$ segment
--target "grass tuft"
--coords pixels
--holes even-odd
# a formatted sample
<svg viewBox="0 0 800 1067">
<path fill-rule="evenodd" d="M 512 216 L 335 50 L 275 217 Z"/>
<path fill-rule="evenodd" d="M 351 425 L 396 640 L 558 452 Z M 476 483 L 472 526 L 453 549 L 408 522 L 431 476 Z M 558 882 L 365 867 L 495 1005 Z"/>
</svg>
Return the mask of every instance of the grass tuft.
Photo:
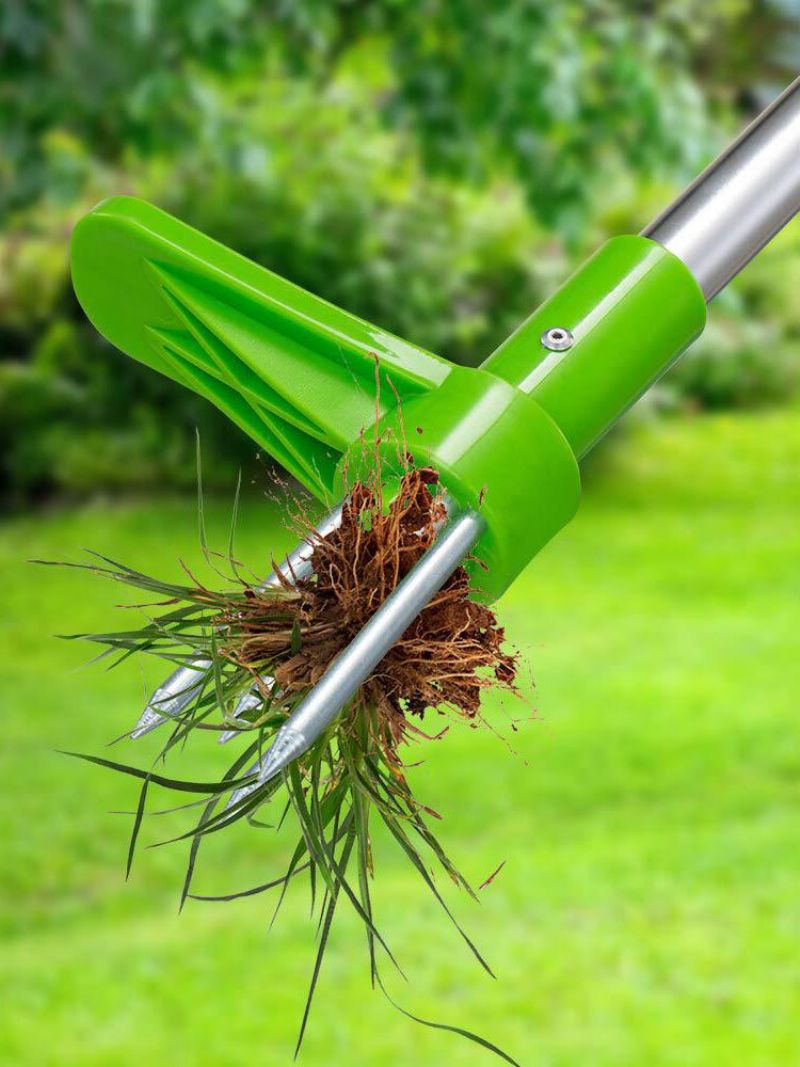
<svg viewBox="0 0 800 1067">
<path fill-rule="evenodd" d="M 313 544 L 313 577 L 264 588 L 249 578 L 235 556 L 233 526 L 226 554 L 211 553 L 206 539 L 202 490 L 198 492 L 201 546 L 226 586 L 216 591 L 199 582 L 184 565 L 188 585 L 164 582 L 96 553 L 82 566 L 94 574 L 146 592 L 147 621 L 141 628 L 70 636 L 101 645 L 115 663 L 144 652 L 181 666 L 202 657 L 208 664 L 205 683 L 187 706 L 161 727 L 168 733 L 154 768 L 142 769 L 99 756 L 78 756 L 141 781 L 125 869 L 130 874 L 152 787 L 196 795 L 202 812 L 187 829 L 160 845 L 189 839 L 190 851 L 180 897 L 181 909 L 188 899 L 227 901 L 277 890 L 273 922 L 292 883 L 302 875 L 310 884 L 311 916 L 318 929 L 316 952 L 295 1054 L 301 1048 L 336 910 L 344 902 L 353 909 L 364 929 L 372 985 L 386 992 L 380 969 L 387 960 L 404 978 L 401 966 L 377 925 L 369 886 L 375 876 L 371 829 L 379 819 L 481 967 L 493 977 L 489 964 L 450 910 L 434 879 L 435 868 L 475 899 L 475 892 L 432 831 L 430 821 L 441 817 L 418 800 L 407 781 L 408 752 L 446 736 L 446 729 L 428 733 L 423 722 L 434 713 L 481 725 L 481 697 L 487 688 L 516 693 L 517 657 L 506 649 L 504 632 L 491 608 L 474 600 L 467 571 L 460 567 L 405 632 L 323 736 L 278 779 L 269 780 L 231 803 L 225 799 L 238 787 L 256 784 L 252 764 L 334 659 L 432 544 L 446 514 L 435 471 L 405 463 L 395 496 L 385 501 L 378 467 L 373 480 L 357 482 L 348 494 L 340 527 L 322 539 L 297 507 L 301 535 Z M 203 839 L 245 821 L 258 828 L 282 825 L 288 813 L 294 817 L 300 833 L 283 875 L 246 889 L 210 898 L 192 894 L 192 882 Z M 161 767 L 178 758 L 188 739 L 234 728 L 245 738 L 245 748 L 218 781 L 193 781 L 165 775 Z M 508 1055 L 471 1031 L 418 1019 L 400 1007 L 406 1017 L 459 1034 L 513 1063 Z M 246 712 L 233 715 L 245 695 L 250 695 Z"/>
</svg>

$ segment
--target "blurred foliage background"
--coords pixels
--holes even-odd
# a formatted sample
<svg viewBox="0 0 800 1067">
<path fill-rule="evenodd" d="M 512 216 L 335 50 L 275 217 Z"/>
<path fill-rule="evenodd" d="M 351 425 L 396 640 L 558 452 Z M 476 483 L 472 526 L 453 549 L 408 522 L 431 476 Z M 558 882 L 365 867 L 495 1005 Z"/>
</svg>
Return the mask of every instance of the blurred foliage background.
<svg viewBox="0 0 800 1067">
<path fill-rule="evenodd" d="M 211 484 L 229 487 L 236 468 L 252 460 L 252 446 L 203 403 L 110 350 L 83 321 L 70 290 L 66 247 L 76 218 L 105 195 L 123 191 L 147 197 L 234 248 L 338 303 L 456 361 L 478 363 L 590 249 L 610 233 L 641 228 L 747 119 L 789 81 L 800 62 L 800 9 L 794 0 L 635 0 L 513 0 L 497 5 L 467 0 L 5 0 L 0 7 L 0 493 L 4 507 L 18 508 L 46 495 L 116 488 L 185 486 L 195 479 L 188 426 L 201 427 Z M 711 331 L 657 391 L 658 406 L 678 411 L 783 401 L 798 381 L 800 232 L 794 227 L 717 302 Z"/>
<path fill-rule="evenodd" d="M 105 195 L 134 192 L 322 296 L 459 362 L 478 363 L 607 235 L 642 228 L 800 68 L 800 0 L 0 0 L 0 1065 L 139 1067 L 142 1062 L 193 1067 L 289 1062 L 310 974 L 313 933 L 302 893 L 265 937 L 274 897 L 175 911 L 185 863 L 183 848 L 142 850 L 131 883 L 123 882 L 134 789 L 123 778 L 77 766 L 52 748 L 99 752 L 130 727 L 146 695 L 163 679 L 163 663 L 128 660 L 112 672 L 79 670 L 87 646 L 48 635 L 123 626 L 116 587 L 104 588 L 71 571 L 22 565 L 29 558 L 76 558 L 82 544 L 158 575 L 180 577 L 177 554 L 194 566 L 194 426 L 202 436 L 210 545 L 225 546 L 237 469 L 255 464 L 253 444 L 199 399 L 109 348 L 85 322 L 70 290 L 67 247 L 73 222 Z M 417 771 L 428 803 L 444 813 L 447 847 L 477 885 L 506 858 L 479 911 L 451 900 L 502 980 L 482 980 L 406 873 L 405 858 L 378 839 L 377 909 L 412 981 L 396 991 L 401 1003 L 424 1016 L 481 1030 L 528 1065 L 570 1067 L 775 1067 L 800 1063 L 800 737 L 797 729 L 798 604 L 800 604 L 800 225 L 791 226 L 715 301 L 709 329 L 591 467 L 579 517 L 543 553 L 501 601 L 509 636 L 526 662 L 522 711 L 542 710 L 504 742 L 492 730 L 452 732 Z M 476 1066 L 495 1061 L 452 1036 L 416 1028 L 371 993 L 356 918 L 332 940 L 303 1059 L 305 1063 Z M 202 892 L 234 890 L 285 870 L 284 839 L 246 829 L 247 838 L 217 834 L 202 865 Z M 240 556 L 260 571 L 288 543 L 278 507 L 249 493 L 238 518 Z M 209 744 L 185 753 L 198 779 L 219 773 L 226 751 Z M 185 829 L 181 813 L 147 821 L 149 844 Z M 118 758 L 146 766 L 161 745 L 157 733 Z M 510 713 L 496 704 L 486 710 L 502 734 Z"/>
</svg>

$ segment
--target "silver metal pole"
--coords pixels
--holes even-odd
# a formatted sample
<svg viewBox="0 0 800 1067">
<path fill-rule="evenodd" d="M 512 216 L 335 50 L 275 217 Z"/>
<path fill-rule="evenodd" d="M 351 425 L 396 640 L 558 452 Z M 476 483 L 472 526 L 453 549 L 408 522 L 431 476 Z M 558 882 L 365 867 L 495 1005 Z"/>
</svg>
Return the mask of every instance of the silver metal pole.
<svg viewBox="0 0 800 1067">
<path fill-rule="evenodd" d="M 452 519 L 433 544 L 375 612 L 347 647 L 335 658 L 314 688 L 305 697 L 292 714 L 290 720 L 279 729 L 270 748 L 248 773 L 258 775 L 257 781 L 234 791 L 227 806 L 235 804 L 271 778 L 311 746 L 328 726 L 457 567 L 475 544 L 485 527 L 485 520 L 476 512 L 468 509 Z"/>
<path fill-rule="evenodd" d="M 160 685 L 150 698 L 136 726 L 130 735 L 132 739 L 138 739 L 159 726 L 167 720 L 177 717 L 201 691 L 211 662 L 205 656 L 198 656 L 192 663 L 178 668 Z M 286 558 L 278 569 L 270 573 L 257 587 L 261 590 L 277 587 L 280 583 L 279 574 L 292 581 L 292 576 L 298 579 L 307 578 L 312 572 L 311 560 L 314 549 L 314 538 L 302 541 Z M 317 538 L 324 538 L 341 524 L 343 504 L 339 505 L 324 518 L 315 530 Z M 235 716 L 250 706 L 247 693 L 237 705 Z"/>
<path fill-rule="evenodd" d="M 693 182 L 642 234 L 662 244 L 684 262 L 695 277 L 708 300 L 712 299 L 800 209 L 800 82 L 800 77 L 744 131 L 738 139 Z"/>
</svg>

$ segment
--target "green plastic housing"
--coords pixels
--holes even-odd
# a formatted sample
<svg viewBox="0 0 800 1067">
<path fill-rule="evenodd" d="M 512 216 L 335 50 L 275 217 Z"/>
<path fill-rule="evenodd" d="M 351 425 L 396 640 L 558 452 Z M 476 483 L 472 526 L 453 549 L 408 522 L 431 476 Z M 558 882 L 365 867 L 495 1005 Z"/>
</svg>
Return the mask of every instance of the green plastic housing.
<svg viewBox="0 0 800 1067">
<path fill-rule="evenodd" d="M 577 509 L 581 489 L 577 460 L 704 328 L 705 302 L 691 274 L 675 257 L 644 237 L 612 239 L 477 370 L 456 366 L 338 308 L 244 258 L 143 201 L 120 196 L 103 202 L 78 223 L 71 242 L 74 289 L 89 319 L 115 346 L 208 398 L 320 499 L 330 502 L 363 460 L 362 434 L 377 422 L 385 442 L 401 438 L 418 462 L 436 466 L 450 495 L 462 506 L 480 508 L 487 526 L 475 552 L 486 566 L 473 568 L 474 580 L 488 598 L 498 596 Z M 570 330 L 575 340 L 570 350 L 555 353 L 542 346 L 541 335 L 552 326 Z"/>
<path fill-rule="evenodd" d="M 619 236 L 608 241 L 486 360 L 482 366 L 531 396 L 554 418 L 577 456 L 582 457 L 664 372 L 705 328 L 706 304 L 702 291 L 685 264 L 659 244 L 641 236 Z M 542 333 L 555 326 L 570 331 L 575 341 L 568 350 L 553 352 L 542 346 Z"/>
</svg>

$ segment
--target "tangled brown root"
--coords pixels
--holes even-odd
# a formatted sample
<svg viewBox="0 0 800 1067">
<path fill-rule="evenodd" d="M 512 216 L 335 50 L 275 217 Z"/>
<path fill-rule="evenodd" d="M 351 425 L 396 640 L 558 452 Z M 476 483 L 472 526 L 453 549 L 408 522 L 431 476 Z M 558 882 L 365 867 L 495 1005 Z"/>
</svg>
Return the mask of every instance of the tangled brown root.
<svg viewBox="0 0 800 1067">
<path fill-rule="evenodd" d="M 431 545 L 446 514 L 441 495 L 434 495 L 439 476 L 433 469 L 407 466 L 396 495 L 384 508 L 381 490 L 358 482 L 349 493 L 339 528 L 322 539 L 309 528 L 302 532 L 313 544 L 313 578 L 285 584 L 279 595 L 254 590 L 222 613 L 220 630 L 227 633 L 225 655 L 255 675 L 267 664 L 279 690 L 288 695 L 314 686 L 335 656 L 347 645 Z M 364 711 L 383 751 L 396 760 L 396 749 L 409 733 L 425 736 L 415 722 L 431 710 L 448 711 L 473 722 L 478 717 L 482 691 L 490 686 L 514 692 L 518 657 L 504 648 L 504 632 L 492 608 L 473 599 L 468 573 L 460 566 L 376 667 L 353 702 L 351 715 Z"/>
</svg>

